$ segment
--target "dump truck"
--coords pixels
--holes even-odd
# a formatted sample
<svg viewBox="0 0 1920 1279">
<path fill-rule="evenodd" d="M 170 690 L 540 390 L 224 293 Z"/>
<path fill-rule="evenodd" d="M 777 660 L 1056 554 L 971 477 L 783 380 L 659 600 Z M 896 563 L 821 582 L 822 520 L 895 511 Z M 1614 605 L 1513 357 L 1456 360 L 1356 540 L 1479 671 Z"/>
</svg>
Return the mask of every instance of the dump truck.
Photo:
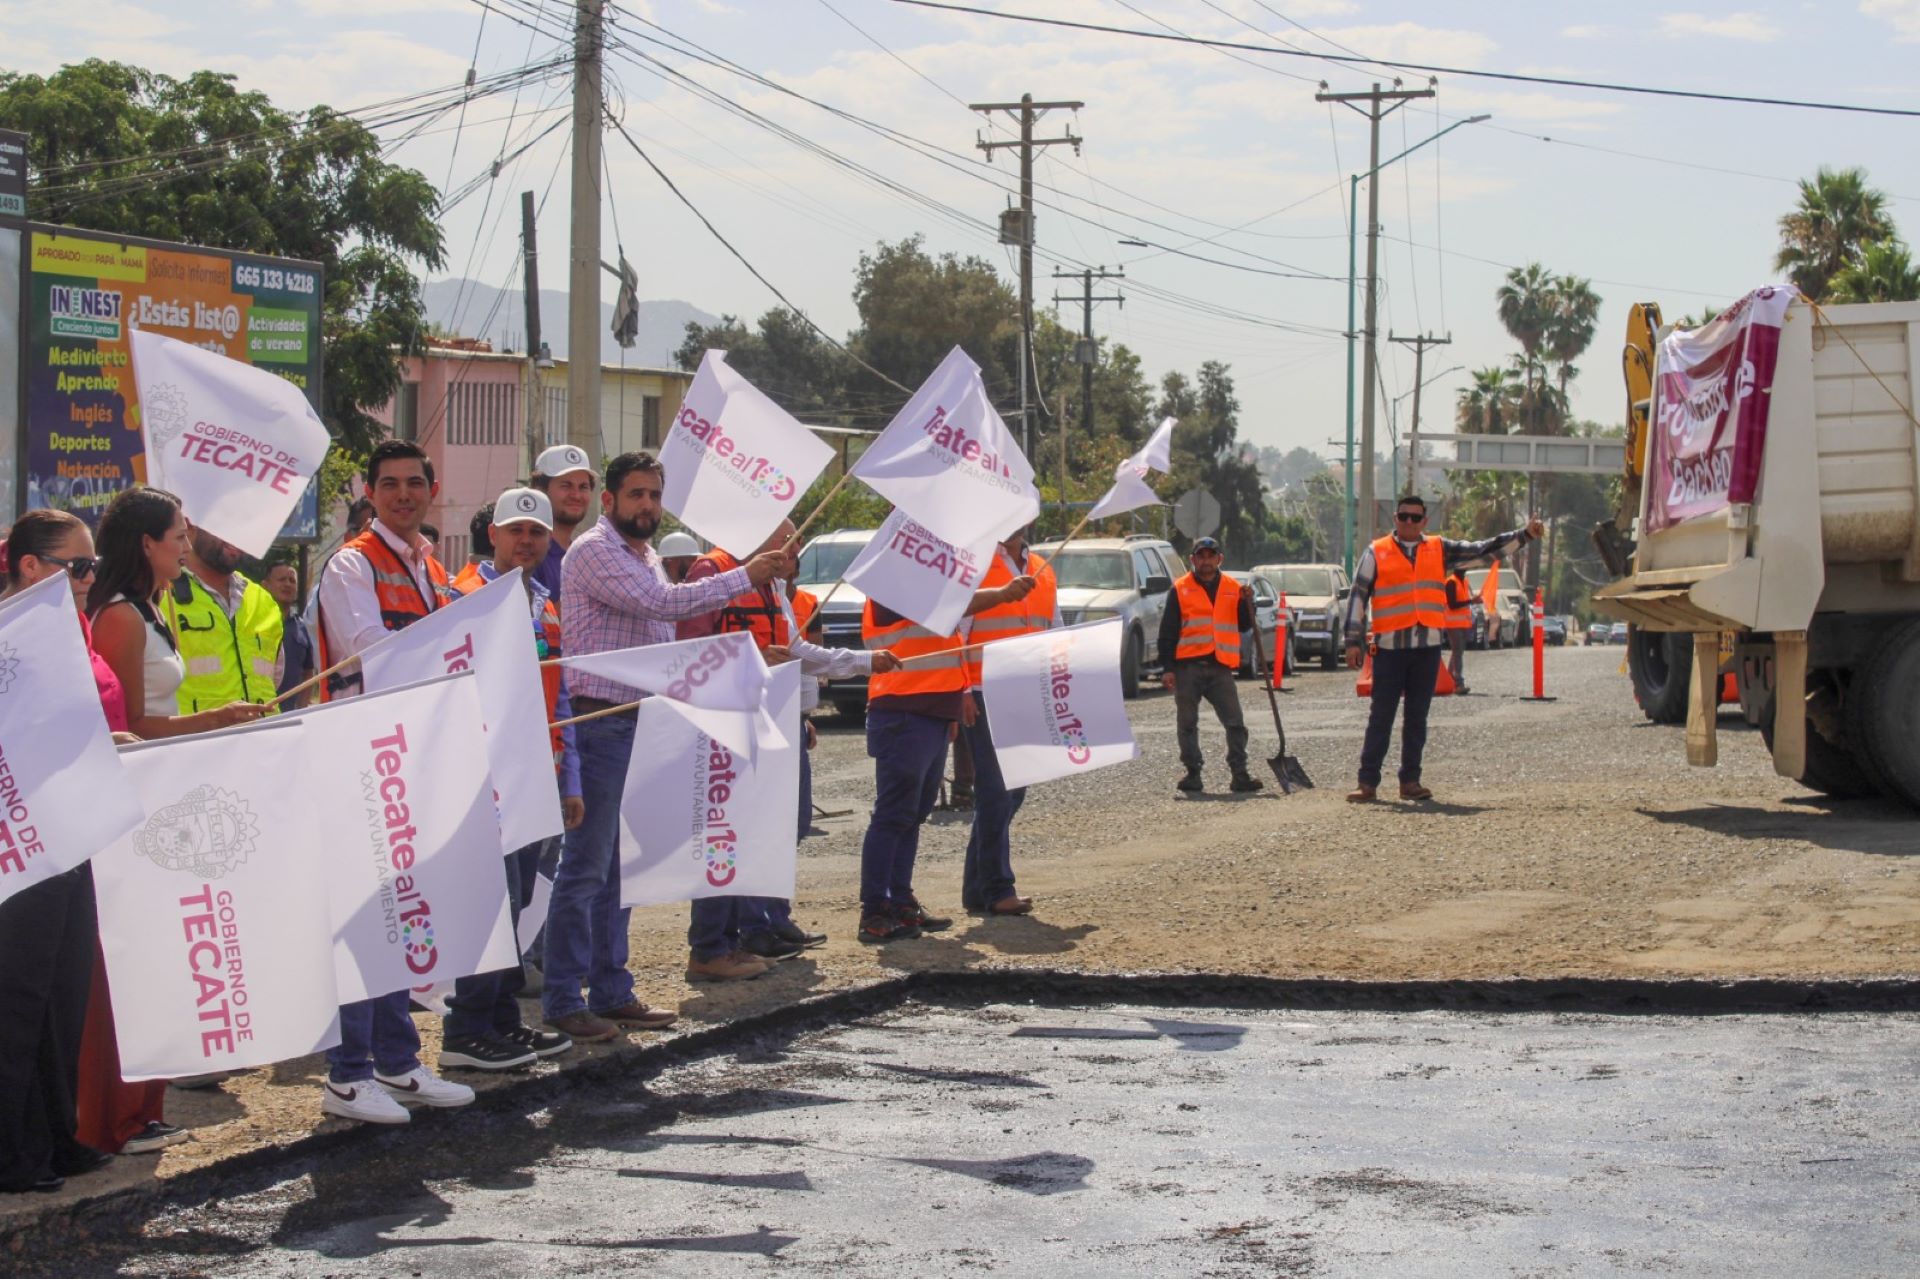
<svg viewBox="0 0 1920 1279">
<path fill-rule="evenodd" d="M 1813 307 L 1797 295 L 1782 314 L 1761 444 L 1749 452 L 1747 484 L 1734 483 L 1717 509 L 1672 520 L 1672 499 L 1696 497 L 1692 477 L 1664 469 L 1656 432 L 1682 429 L 1691 406 L 1663 405 L 1656 355 L 1668 333 L 1654 303 L 1634 307 L 1624 357 L 1628 390 L 1628 447 L 1620 510 L 1594 536 L 1617 579 L 1594 594 L 1597 610 L 1632 625 L 1628 656 L 1641 706 L 1652 719 L 1685 720 L 1687 759 L 1700 767 L 1717 762 L 1716 718 L 1726 684 L 1767 740 L 1777 772 L 1837 798 L 1881 794 L 1920 810 L 1920 422 L 1914 414 L 1915 370 L 1920 368 L 1920 302 Z M 1734 364 L 1728 374 L 1729 398 L 1743 397 L 1753 369 Z"/>
</svg>

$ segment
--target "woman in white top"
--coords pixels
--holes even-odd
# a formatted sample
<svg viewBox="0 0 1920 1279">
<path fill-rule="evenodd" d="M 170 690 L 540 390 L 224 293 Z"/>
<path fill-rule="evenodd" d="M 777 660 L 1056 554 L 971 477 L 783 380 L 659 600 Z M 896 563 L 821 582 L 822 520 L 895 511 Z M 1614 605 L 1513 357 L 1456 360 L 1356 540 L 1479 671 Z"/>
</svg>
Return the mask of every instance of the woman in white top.
<svg viewBox="0 0 1920 1279">
<path fill-rule="evenodd" d="M 242 701 L 188 715 L 180 714 L 176 695 L 186 672 L 176 642 L 155 602 L 183 572 L 188 548 L 188 527 L 177 497 L 158 489 L 135 487 L 120 494 L 103 515 L 96 538 L 99 563 L 86 600 L 97 650 L 112 668 L 124 688 L 130 730 L 145 740 L 233 726 L 259 718 L 267 708 Z"/>
</svg>

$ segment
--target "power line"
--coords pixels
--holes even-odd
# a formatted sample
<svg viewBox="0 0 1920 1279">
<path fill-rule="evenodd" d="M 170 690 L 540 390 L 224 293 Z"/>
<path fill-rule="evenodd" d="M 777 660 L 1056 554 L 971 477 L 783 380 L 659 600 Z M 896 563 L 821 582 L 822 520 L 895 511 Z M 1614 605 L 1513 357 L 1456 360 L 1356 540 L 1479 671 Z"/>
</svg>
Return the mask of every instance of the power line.
<svg viewBox="0 0 1920 1279">
<path fill-rule="evenodd" d="M 975 7 L 938 0 L 890 0 L 896 4 L 1053 27 L 1289 57 L 1305 57 L 1338 64 L 1352 64 L 1501 81 L 1747 105 L 1760 105 L 1906 118 L 1920 118 L 1920 110 L 1749 95 L 1728 94 L 1482 70 L 1349 55 L 1335 55 L 1135 29 Z"/>
</svg>

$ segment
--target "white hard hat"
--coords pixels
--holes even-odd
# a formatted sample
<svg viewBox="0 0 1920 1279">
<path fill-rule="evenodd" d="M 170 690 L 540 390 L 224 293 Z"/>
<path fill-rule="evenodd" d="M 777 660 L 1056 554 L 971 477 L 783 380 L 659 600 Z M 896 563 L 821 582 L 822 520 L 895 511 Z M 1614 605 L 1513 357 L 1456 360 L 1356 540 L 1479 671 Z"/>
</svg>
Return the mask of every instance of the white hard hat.
<svg viewBox="0 0 1920 1279">
<path fill-rule="evenodd" d="M 535 474 L 549 478 L 557 478 L 578 471 L 584 471 L 592 475 L 591 461 L 585 451 L 574 445 L 564 444 L 550 447 L 539 454 L 534 467 Z"/>
<path fill-rule="evenodd" d="M 531 488 L 515 487 L 501 494 L 493 508 L 492 524 L 497 527 L 525 521 L 537 523 L 550 532 L 553 527 L 553 515 L 551 503 L 547 495 Z"/>
<path fill-rule="evenodd" d="M 664 536 L 657 544 L 655 549 L 662 558 L 689 557 L 696 557 L 702 554 L 699 544 L 691 535 L 682 531 L 674 531 Z"/>
</svg>

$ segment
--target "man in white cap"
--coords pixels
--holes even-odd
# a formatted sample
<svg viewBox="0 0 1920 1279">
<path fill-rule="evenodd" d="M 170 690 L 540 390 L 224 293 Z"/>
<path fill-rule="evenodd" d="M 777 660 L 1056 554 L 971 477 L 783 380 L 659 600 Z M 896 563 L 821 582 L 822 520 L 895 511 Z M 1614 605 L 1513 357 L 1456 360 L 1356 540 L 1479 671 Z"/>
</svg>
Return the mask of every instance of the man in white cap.
<svg viewBox="0 0 1920 1279">
<path fill-rule="evenodd" d="M 525 969 L 517 962 L 512 968 L 457 979 L 443 1025 L 442 1069 L 510 1070 L 568 1051 L 574 1041 L 563 1033 L 537 1030 L 522 1023 L 517 997 L 525 986 Z M 467 566 L 455 580 L 455 588 L 468 595 L 518 567 L 529 602 L 536 651 L 542 660 L 562 655 L 559 613 L 549 593 L 532 574 L 546 559 L 555 517 L 548 496 L 529 487 L 506 490 L 492 506 L 492 521 L 487 531 L 493 550 L 492 560 Z M 566 829 L 575 829 L 584 817 L 579 759 L 572 726 L 552 730 L 552 746 Z M 537 864 L 560 841 L 556 838 L 528 845 L 505 858 L 509 905 L 517 931 L 519 913 L 531 899 Z M 541 667 L 549 724 L 570 718 L 573 713 L 562 667 Z"/>
<path fill-rule="evenodd" d="M 669 581 L 677 584 L 685 581 L 694 563 L 702 554 L 699 544 L 690 534 L 682 531 L 675 531 L 661 538 L 656 548 Z"/>
<path fill-rule="evenodd" d="M 595 484 L 595 476 L 590 457 L 585 451 L 569 443 L 549 447 L 537 456 L 530 483 L 532 488 L 548 497 L 552 510 L 551 538 L 544 560 L 533 572 L 557 607 L 561 597 L 562 559 L 591 507 Z"/>
</svg>

